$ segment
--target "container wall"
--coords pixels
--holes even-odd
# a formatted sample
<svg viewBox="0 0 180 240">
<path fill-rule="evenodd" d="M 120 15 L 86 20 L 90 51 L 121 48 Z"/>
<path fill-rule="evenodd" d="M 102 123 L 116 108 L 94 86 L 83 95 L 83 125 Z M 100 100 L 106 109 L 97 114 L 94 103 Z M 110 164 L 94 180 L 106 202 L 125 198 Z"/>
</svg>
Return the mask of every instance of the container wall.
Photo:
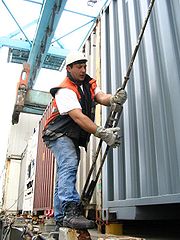
<svg viewBox="0 0 180 240">
<path fill-rule="evenodd" d="M 119 218 L 137 218 L 137 213 L 133 207 L 136 206 L 171 203 L 179 203 L 180 201 L 180 131 L 180 113 L 178 105 L 180 98 L 180 19 L 179 17 L 180 1 L 158 0 L 155 4 L 144 34 L 140 48 L 136 57 L 127 87 L 128 99 L 124 105 L 123 114 L 120 119 L 121 135 L 121 144 L 119 148 L 109 152 L 103 173 L 103 208 L 107 209 L 111 212 L 116 211 Z M 126 73 L 129 62 L 137 41 L 140 30 L 147 13 L 148 5 L 150 1 L 118 0 L 113 0 L 110 4 L 104 11 L 101 18 L 102 29 L 101 42 L 102 89 L 105 91 L 114 93 L 117 88 L 121 86 L 123 80 Z M 107 117 L 107 111 L 103 108 L 103 122 Z"/>
<path fill-rule="evenodd" d="M 20 170 L 21 162 L 20 160 L 12 159 L 8 159 L 6 162 L 6 169 L 5 184 L 5 188 L 3 200 L 3 210 L 4 210 L 8 213 L 16 213 L 17 211 L 17 201 L 19 196 L 18 195 L 18 190 L 19 182 Z"/>
<path fill-rule="evenodd" d="M 100 72 L 100 24 L 97 24 L 87 40 L 84 46 L 84 51 L 86 56 L 88 60 L 87 65 L 87 72 L 92 78 L 96 79 L 98 85 L 100 86 L 100 81 L 101 77 Z M 83 189 L 90 169 L 92 165 L 94 158 L 96 152 L 97 144 L 99 140 L 92 135 L 91 136 L 90 141 L 88 145 L 87 152 L 82 148 L 81 149 L 81 159 L 78 171 L 77 180 L 77 189 L 80 194 L 82 193 L 82 189 Z M 98 208 L 102 207 L 101 206 L 101 177 L 100 177 L 98 182 L 93 195 L 92 199 L 90 203 Z M 101 121 L 100 118 L 100 108 L 98 105 L 96 108 L 96 117 L 95 122 L 99 125 Z M 99 164 L 99 158 L 96 165 L 94 169 L 90 182 L 95 178 L 95 174 L 98 168 Z"/>
<path fill-rule="evenodd" d="M 23 191 L 23 201 L 22 208 L 21 208 L 23 212 L 27 212 L 32 213 L 33 211 L 34 190 L 35 182 L 36 159 L 37 157 L 37 146 L 39 131 L 38 127 L 37 127 L 34 133 L 31 137 L 28 142 L 24 156 L 21 163 L 21 184 Z"/>
<path fill-rule="evenodd" d="M 21 210 L 22 208 L 23 195 L 23 191 L 25 172 L 23 172 L 24 166 L 22 161 L 24 152 L 25 153 L 28 140 L 33 133 L 38 123 L 40 116 L 36 116 L 32 114 L 27 114 L 21 113 L 19 123 L 11 126 L 10 134 L 8 139 L 7 160 L 6 164 L 7 168 L 6 168 L 4 192 L 4 196 L 3 200 L 4 202 L 4 208 L 10 211 L 14 211 Z"/>
<path fill-rule="evenodd" d="M 51 110 L 51 105 L 49 105 L 44 113 L 43 117 L 39 123 L 39 127 L 38 144 L 37 148 L 36 167 L 34 193 L 33 211 L 37 211 L 44 210 L 53 208 L 53 202 L 54 182 L 54 159 L 53 155 L 50 151 L 45 145 L 42 140 L 42 133 L 43 127 L 47 118 L 49 117 Z"/>
<path fill-rule="evenodd" d="M 25 182 L 26 176 L 26 169 L 27 153 L 27 147 L 26 147 L 23 154 L 22 155 L 22 159 L 20 164 L 20 168 L 19 185 L 18 194 L 19 198 L 18 196 L 17 209 L 20 214 L 23 210 L 24 193 L 25 189 L 26 181 Z"/>
</svg>

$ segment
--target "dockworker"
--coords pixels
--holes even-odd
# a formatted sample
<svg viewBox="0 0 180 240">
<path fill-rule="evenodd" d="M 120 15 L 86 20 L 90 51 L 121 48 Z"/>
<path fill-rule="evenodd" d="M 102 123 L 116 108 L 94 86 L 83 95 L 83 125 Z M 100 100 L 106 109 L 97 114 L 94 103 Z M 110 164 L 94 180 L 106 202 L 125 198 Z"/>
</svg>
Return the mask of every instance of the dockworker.
<svg viewBox="0 0 180 240">
<path fill-rule="evenodd" d="M 95 108 L 96 104 L 111 106 L 111 104 L 116 103 L 123 105 L 127 98 L 127 94 L 125 90 L 121 90 L 114 95 L 104 93 L 97 85 L 96 80 L 91 77 L 86 73 L 87 64 L 87 59 L 82 52 L 74 51 L 66 57 L 66 63 L 67 77 L 56 87 L 49 90 L 53 98 L 53 109 L 51 115 L 47 120 L 43 132 L 43 139 L 49 149 L 51 150 L 55 157 L 57 165 L 56 170 L 56 181 L 54 197 L 54 216 L 56 223 L 56 231 L 61 226 L 77 229 L 90 229 L 95 227 L 94 221 L 88 219 L 83 216 L 80 200 L 80 196 L 76 189 L 76 178 L 80 157 L 80 146 L 86 148 L 91 134 L 105 141 L 107 145 L 114 147 L 119 146 L 120 142 L 118 133 L 120 129 L 118 127 L 112 128 L 105 128 L 94 123 L 95 113 Z"/>
</svg>

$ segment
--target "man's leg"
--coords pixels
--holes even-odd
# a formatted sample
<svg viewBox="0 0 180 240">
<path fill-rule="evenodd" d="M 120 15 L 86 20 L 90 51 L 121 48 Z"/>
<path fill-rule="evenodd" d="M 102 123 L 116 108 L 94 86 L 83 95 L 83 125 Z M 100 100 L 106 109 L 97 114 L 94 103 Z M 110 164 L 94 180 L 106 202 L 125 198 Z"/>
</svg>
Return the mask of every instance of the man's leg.
<svg viewBox="0 0 180 240">
<path fill-rule="evenodd" d="M 79 161 L 79 157 L 77 153 L 77 150 L 73 142 L 69 137 L 65 136 L 63 136 L 56 140 L 51 148 L 52 152 L 53 152 L 56 159 L 57 165 L 57 178 L 58 190 L 58 194 L 62 208 L 63 209 L 64 209 L 65 203 L 70 201 L 79 202 L 80 198 L 78 193 L 76 189 L 76 176 L 78 168 Z"/>
<path fill-rule="evenodd" d="M 79 202 L 80 200 L 79 194 L 77 192 L 75 184 L 76 184 L 76 176 L 79 162 L 80 158 L 80 150 L 74 146 L 74 144 L 71 139 L 65 136 L 58 139 L 50 144 L 49 147 L 53 153 L 56 159 L 56 179 L 55 183 L 54 200 L 54 217 L 55 221 L 63 220 L 61 219 L 65 216 L 63 216 L 62 202 L 64 206 L 67 200 L 68 201 Z"/>
<path fill-rule="evenodd" d="M 55 156 L 59 170 L 58 172 L 59 176 L 58 187 L 58 194 L 60 201 L 62 205 L 62 210 L 65 216 L 63 223 L 64 226 L 74 228 L 80 229 L 87 228 L 94 228 L 94 222 L 86 219 L 82 214 L 80 207 L 80 197 L 76 189 L 76 176 L 78 168 L 79 160 L 79 148 L 76 148 L 72 140 L 66 136 L 64 136 L 58 139 L 57 138 L 55 145 L 51 148 Z"/>
</svg>

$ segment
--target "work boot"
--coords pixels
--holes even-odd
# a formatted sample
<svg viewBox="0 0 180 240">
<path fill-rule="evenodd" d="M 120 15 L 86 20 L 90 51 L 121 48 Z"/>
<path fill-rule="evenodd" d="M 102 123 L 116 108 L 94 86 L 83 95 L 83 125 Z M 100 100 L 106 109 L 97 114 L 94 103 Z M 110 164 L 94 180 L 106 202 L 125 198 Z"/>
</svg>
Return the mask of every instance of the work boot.
<svg viewBox="0 0 180 240">
<path fill-rule="evenodd" d="M 82 214 L 82 210 L 80 204 L 75 202 L 68 202 L 65 207 L 65 216 L 63 220 L 63 226 L 66 227 L 77 229 L 91 229 L 95 227 L 95 223 L 91 220 L 86 219 Z"/>
</svg>

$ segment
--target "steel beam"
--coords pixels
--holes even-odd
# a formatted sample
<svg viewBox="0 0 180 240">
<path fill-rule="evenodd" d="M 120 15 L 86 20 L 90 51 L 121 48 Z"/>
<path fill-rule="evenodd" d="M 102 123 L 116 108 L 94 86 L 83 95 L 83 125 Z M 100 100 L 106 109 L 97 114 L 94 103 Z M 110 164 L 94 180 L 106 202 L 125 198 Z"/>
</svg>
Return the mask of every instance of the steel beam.
<svg viewBox="0 0 180 240">
<path fill-rule="evenodd" d="M 30 73 L 28 85 L 28 88 L 31 89 L 34 85 L 40 69 L 41 69 L 42 65 L 47 53 L 51 43 L 51 41 L 54 35 L 55 30 L 58 24 L 60 18 L 64 9 L 67 0 L 46 0 L 43 6 L 42 12 L 40 18 L 40 19 L 35 37 L 30 53 L 29 57 L 28 62 L 30 65 Z"/>
<path fill-rule="evenodd" d="M 7 37 L 0 37 L 0 47 L 4 47 L 3 46 L 17 49 L 22 50 L 26 50 L 30 51 L 31 47 L 30 47 L 28 42 L 26 41 L 14 39 L 11 39 Z M 51 55 L 51 54 L 57 56 L 57 57 L 59 56 L 66 57 L 68 52 L 70 52 L 66 49 L 65 49 L 58 47 L 50 46 L 48 51 L 47 53 Z"/>
</svg>

